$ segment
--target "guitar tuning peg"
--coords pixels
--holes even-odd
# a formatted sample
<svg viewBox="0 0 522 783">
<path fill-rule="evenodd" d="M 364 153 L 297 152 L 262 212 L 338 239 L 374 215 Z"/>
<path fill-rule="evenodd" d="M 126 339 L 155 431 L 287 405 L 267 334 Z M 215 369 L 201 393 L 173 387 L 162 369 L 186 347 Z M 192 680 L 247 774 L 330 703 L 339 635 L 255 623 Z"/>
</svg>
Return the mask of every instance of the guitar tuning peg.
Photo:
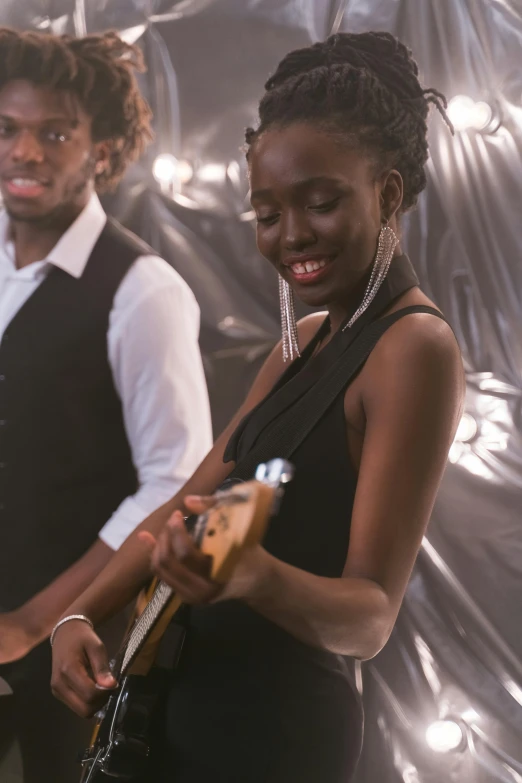
<svg viewBox="0 0 522 783">
<path fill-rule="evenodd" d="M 294 466 L 286 460 L 278 458 L 261 464 L 257 467 L 255 475 L 256 480 L 269 486 L 277 487 L 281 484 L 285 484 L 292 480 L 294 473 Z"/>
</svg>

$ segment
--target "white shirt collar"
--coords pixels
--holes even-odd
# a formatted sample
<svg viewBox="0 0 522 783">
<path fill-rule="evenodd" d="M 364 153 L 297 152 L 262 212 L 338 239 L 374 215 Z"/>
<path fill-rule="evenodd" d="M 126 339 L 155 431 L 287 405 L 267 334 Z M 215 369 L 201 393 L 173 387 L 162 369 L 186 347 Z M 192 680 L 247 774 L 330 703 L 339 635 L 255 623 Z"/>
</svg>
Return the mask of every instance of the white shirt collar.
<svg viewBox="0 0 522 783">
<path fill-rule="evenodd" d="M 44 262 L 61 268 L 75 278 L 81 277 L 93 249 L 105 225 L 107 217 L 97 195 L 93 193 L 84 209 L 59 240 L 42 262 L 37 262 L 39 267 Z M 9 257 L 14 267 L 14 250 L 13 245 L 9 238 L 9 217 L 3 210 L 0 214 L 0 246 Z"/>
</svg>

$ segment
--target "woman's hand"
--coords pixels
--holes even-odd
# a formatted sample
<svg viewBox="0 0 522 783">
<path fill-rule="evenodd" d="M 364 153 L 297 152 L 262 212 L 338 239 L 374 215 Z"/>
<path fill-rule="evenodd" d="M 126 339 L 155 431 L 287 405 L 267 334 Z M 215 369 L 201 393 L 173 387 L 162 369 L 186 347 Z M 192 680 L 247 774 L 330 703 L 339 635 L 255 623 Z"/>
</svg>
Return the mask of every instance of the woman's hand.
<svg viewBox="0 0 522 783">
<path fill-rule="evenodd" d="M 86 622 L 79 620 L 71 620 L 63 625 L 57 630 L 53 645 L 53 660 L 51 686 L 53 694 L 81 717 L 90 717 L 101 707 L 117 684 L 109 669 L 109 661 L 105 647 L 99 638 Z"/>
<path fill-rule="evenodd" d="M 211 558 L 200 551 L 186 530 L 181 512 L 175 511 L 156 540 L 149 532 L 139 532 L 139 538 L 150 547 L 152 568 L 156 575 L 174 589 L 183 602 L 189 604 L 204 604 L 233 598 L 244 599 L 253 597 L 262 591 L 265 581 L 269 576 L 271 556 L 260 546 L 249 547 L 243 551 L 229 582 L 225 585 L 218 584 L 210 578 Z M 192 513 L 201 514 L 214 505 L 215 501 L 213 497 L 187 496 L 184 501 L 185 507 Z"/>
</svg>

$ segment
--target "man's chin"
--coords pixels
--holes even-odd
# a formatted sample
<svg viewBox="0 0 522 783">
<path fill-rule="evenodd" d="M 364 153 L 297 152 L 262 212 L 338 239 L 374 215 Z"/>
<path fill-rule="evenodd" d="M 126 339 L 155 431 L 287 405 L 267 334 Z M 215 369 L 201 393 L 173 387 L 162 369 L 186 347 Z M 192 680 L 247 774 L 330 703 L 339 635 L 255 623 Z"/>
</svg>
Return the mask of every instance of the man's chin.
<svg viewBox="0 0 522 783">
<path fill-rule="evenodd" d="M 3 203 L 5 210 L 10 219 L 20 222 L 38 222 L 46 219 L 53 212 L 48 208 L 43 207 L 40 205 L 27 203 L 27 204 L 14 203 L 10 200 L 5 200 Z"/>
</svg>

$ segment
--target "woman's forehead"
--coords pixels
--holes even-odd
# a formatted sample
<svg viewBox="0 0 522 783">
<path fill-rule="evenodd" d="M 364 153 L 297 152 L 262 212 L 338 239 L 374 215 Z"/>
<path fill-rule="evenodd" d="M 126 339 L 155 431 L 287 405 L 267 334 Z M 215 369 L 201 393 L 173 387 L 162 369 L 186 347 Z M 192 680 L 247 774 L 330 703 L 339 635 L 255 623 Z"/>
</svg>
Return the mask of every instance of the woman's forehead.
<svg viewBox="0 0 522 783">
<path fill-rule="evenodd" d="M 350 143 L 342 144 L 329 132 L 307 124 L 296 124 L 283 128 L 276 128 L 265 131 L 254 143 L 249 154 L 250 180 L 252 194 L 277 184 L 293 187 L 300 183 L 327 184 L 328 180 L 334 181 L 355 180 L 366 176 L 369 166 L 369 159 L 360 148 Z"/>
</svg>

